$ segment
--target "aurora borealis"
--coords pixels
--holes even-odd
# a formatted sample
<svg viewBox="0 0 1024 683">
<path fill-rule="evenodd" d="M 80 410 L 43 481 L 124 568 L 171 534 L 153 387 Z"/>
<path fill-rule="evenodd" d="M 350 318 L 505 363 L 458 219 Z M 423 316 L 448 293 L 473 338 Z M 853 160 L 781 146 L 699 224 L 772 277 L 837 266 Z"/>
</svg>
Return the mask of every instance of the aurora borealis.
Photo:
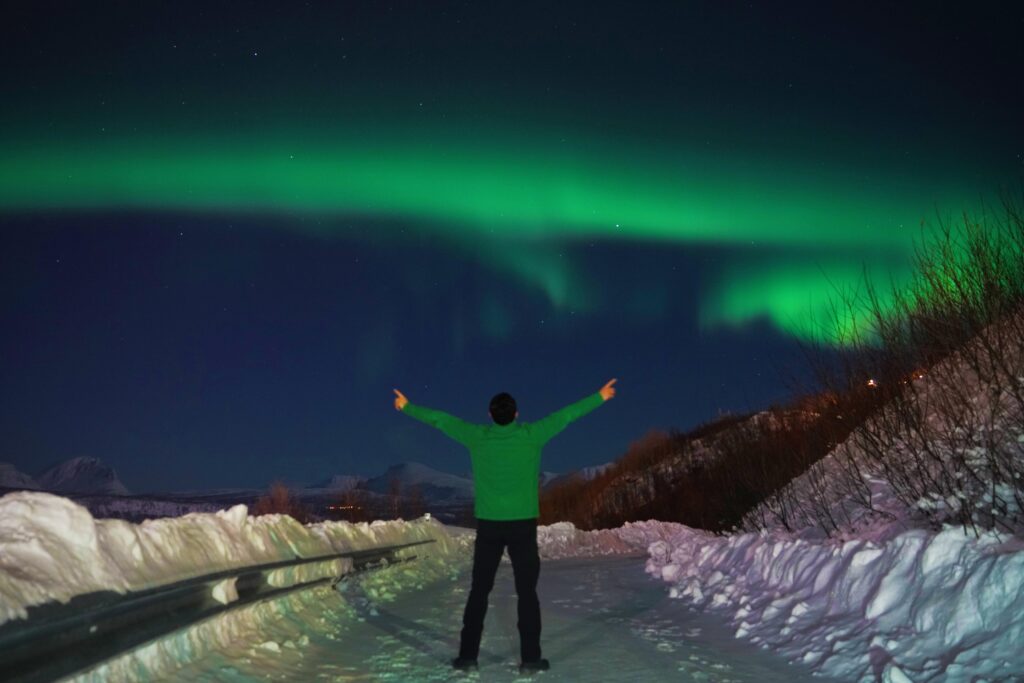
<svg viewBox="0 0 1024 683">
<path fill-rule="evenodd" d="M 93 434 L 82 446 L 141 471 L 127 451 L 218 454 L 216 481 L 225 485 L 242 452 L 261 451 L 254 477 L 373 471 L 360 454 L 381 451 L 384 463 L 415 458 L 458 472 L 458 455 L 431 441 L 419 457 L 397 427 L 362 404 L 380 387 L 408 386 L 411 399 L 464 414 L 515 377 L 514 393 L 553 409 L 613 372 L 628 396 L 632 371 L 639 402 L 623 423 L 567 439 L 560 469 L 609 460 L 648 427 L 688 427 L 723 410 L 750 410 L 782 396 L 767 359 L 795 357 L 798 342 L 831 334 L 820 322 L 835 291 L 856 288 L 865 271 L 882 282 L 903 276 L 923 221 L 976 209 L 1002 188 L 1019 183 L 1024 139 L 1019 124 L 1021 49 L 1012 38 L 1021 18 L 996 8 L 923 13 L 909 7 L 866 10 L 666 3 L 640 9 L 579 3 L 503 10 L 443 2 L 433 7 L 197 6 L 191 11 L 111 5 L 108 11 L 37 6 L 16 10 L 4 54 L 5 105 L 0 116 L 0 214 L 4 269 L 3 348 L 22 361 L 5 390 L 0 440 L 13 458 L 59 459 L 77 440 L 36 434 L 55 412 L 51 368 L 65 367 L 72 395 L 87 403 L 100 372 L 114 394 L 147 393 L 158 375 L 164 396 L 139 415 L 97 405 L 94 421 L 142 424 L 160 412 L 202 414 L 212 376 L 278 403 L 283 392 L 310 412 L 292 414 L 262 437 L 231 439 L 262 407 L 171 437 L 168 425 L 140 427 L 130 445 Z M 347 388 L 335 395 L 289 364 L 292 354 L 334 369 Z M 120 337 L 135 340 L 133 374 L 116 370 L 112 320 L 123 321 Z M 714 395 L 667 399 L 695 373 Z M 225 328 L 205 302 L 221 299 L 240 317 Z M 232 369 L 231 346 L 253 349 L 248 373 Z M 297 438 L 308 464 L 285 467 Z M 328 417 L 349 411 L 351 428 L 327 427 Z M 87 351 L 56 342 L 77 335 L 93 344 Z M 545 362 L 561 368 L 555 397 Z M 236 390 L 217 386 L 221 412 Z M 296 394 L 323 397 L 314 408 Z M 93 255 L 84 263 L 66 244 Z M 122 266 L 136 275 L 110 280 Z M 37 396 L 28 409 L 16 397 Z"/>
<path fill-rule="evenodd" d="M 675 245 L 756 245 L 825 251 L 824 269 L 811 258 L 793 259 L 783 275 L 788 287 L 749 287 L 748 277 L 718 277 L 718 287 L 737 297 L 736 287 L 744 289 L 744 306 L 729 305 L 712 296 L 702 299 L 703 321 L 742 323 L 763 315 L 788 332 L 807 335 L 815 298 L 827 297 L 837 284 L 855 286 L 865 264 L 899 260 L 911 250 L 924 206 L 972 208 L 977 201 L 967 189 L 895 181 L 882 171 L 874 181 L 876 188 L 859 187 L 856 178 L 834 173 L 813 177 L 794 161 L 730 168 L 730 162 L 682 148 L 651 154 L 623 145 L 602 150 L 602 141 L 585 141 L 586 153 L 560 152 L 557 141 L 540 136 L 514 145 L 515 132 L 495 130 L 475 144 L 451 133 L 397 128 L 401 137 L 383 125 L 361 125 L 369 140 L 337 141 L 337 131 L 323 132 L 315 142 L 269 143 L 254 136 L 229 143 L 213 136 L 203 142 L 187 136 L 172 143 L 137 141 L 91 142 L 53 151 L 41 143 L 13 153 L 0 165 L 0 208 L 10 211 L 123 209 L 231 214 L 265 213 L 313 216 L 322 235 L 359 235 L 342 222 L 351 217 L 380 217 L 417 223 L 441 238 L 463 246 L 494 245 L 481 260 L 543 289 L 556 308 L 587 305 L 569 293 L 571 276 L 567 267 L 552 266 L 543 254 L 580 240 L 649 241 Z M 812 304 L 793 294 L 810 291 Z"/>
</svg>

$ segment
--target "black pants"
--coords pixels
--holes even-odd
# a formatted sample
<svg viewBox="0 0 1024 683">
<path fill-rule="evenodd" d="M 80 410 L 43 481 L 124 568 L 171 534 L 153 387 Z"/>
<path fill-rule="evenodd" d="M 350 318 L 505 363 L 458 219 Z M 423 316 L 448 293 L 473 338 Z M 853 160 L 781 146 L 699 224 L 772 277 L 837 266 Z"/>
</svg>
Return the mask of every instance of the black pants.
<svg viewBox="0 0 1024 683">
<path fill-rule="evenodd" d="M 464 613 L 459 656 L 468 659 L 477 659 L 488 603 L 488 599 L 503 552 L 507 546 L 513 570 L 518 600 L 518 625 L 522 661 L 535 661 L 541 658 L 540 640 L 541 622 L 539 601 L 536 591 L 540 568 L 537 540 L 537 519 L 499 521 L 479 519 L 477 529 L 472 574 L 472 585 Z"/>
</svg>

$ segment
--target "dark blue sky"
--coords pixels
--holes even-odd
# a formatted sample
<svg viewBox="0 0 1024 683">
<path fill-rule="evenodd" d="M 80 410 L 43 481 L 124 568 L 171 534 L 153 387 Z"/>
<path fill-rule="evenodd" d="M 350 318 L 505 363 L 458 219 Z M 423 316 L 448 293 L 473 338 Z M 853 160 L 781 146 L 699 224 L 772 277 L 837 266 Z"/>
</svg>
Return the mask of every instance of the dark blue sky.
<svg viewBox="0 0 1024 683">
<path fill-rule="evenodd" d="M 0 458 L 31 474 L 75 455 L 97 456 L 114 467 L 134 492 L 263 485 L 276 478 L 307 483 L 336 473 L 373 475 L 409 459 L 461 474 L 470 467 L 462 448 L 392 409 L 393 386 L 418 403 L 484 422 L 490 396 L 506 390 L 519 400 L 521 420 L 534 421 L 618 377 L 618 397 L 559 436 L 546 450 L 543 469 L 562 471 L 613 460 L 649 429 L 688 429 L 721 413 L 758 410 L 789 395 L 785 374 L 804 375 L 802 318 L 830 280 L 848 284 L 864 264 L 906 264 L 917 225 L 939 208 L 956 212 L 1006 186 L 1019 187 L 1024 160 L 1022 15 L 1018 4 L 883 3 L 846 8 L 824 3 L 519 3 L 498 9 L 487 3 L 110 3 L 100 6 L 39 2 L 8 9 L 0 49 L 0 147 L 0 303 Z M 505 201 L 503 182 L 526 209 Z"/>
<path fill-rule="evenodd" d="M 695 329 L 693 299 L 680 294 L 656 302 L 634 270 L 639 263 L 652 279 L 682 294 L 693 290 L 703 262 L 723 257 L 722 250 L 674 250 L 617 246 L 578 247 L 586 266 L 603 273 L 609 314 L 577 320 L 571 314 L 554 312 L 542 294 L 524 295 L 516 285 L 414 237 L 402 249 L 300 236 L 259 217 L 232 219 L 136 214 L 10 218 L 0 240 L 4 322 L 0 351 L 6 359 L 0 417 L 3 456 L 31 474 L 57 459 L 92 454 L 115 466 L 134 490 L 263 485 L 274 476 L 304 482 L 336 473 L 377 474 L 388 465 L 412 458 L 455 473 L 469 469 L 462 447 L 393 411 L 391 387 L 400 387 L 412 401 L 484 422 L 490 396 L 506 389 L 518 398 L 522 420 L 534 420 L 597 389 L 611 376 L 619 377 L 619 397 L 554 440 L 545 455 L 545 468 L 559 471 L 612 460 L 647 429 L 691 426 L 720 412 L 757 408 L 785 394 L 774 364 L 787 360 L 799 367 L 792 342 L 765 328 L 702 337 Z M 503 341 L 481 332 L 476 313 L 487 296 L 506 303 L 517 319 L 515 331 Z M 636 299 L 652 298 L 648 314 L 637 312 Z"/>
</svg>

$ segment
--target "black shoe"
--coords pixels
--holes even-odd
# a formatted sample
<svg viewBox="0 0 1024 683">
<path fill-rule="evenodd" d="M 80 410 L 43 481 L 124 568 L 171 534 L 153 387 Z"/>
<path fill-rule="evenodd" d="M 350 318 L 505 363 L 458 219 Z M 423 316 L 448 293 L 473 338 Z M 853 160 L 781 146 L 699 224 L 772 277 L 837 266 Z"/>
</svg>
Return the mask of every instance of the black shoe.
<svg viewBox="0 0 1024 683">
<path fill-rule="evenodd" d="M 454 669 L 466 671 L 479 669 L 477 659 L 469 659 L 458 657 L 453 659 L 451 663 Z"/>
<path fill-rule="evenodd" d="M 522 661 L 519 668 L 520 673 L 527 673 L 550 670 L 550 662 L 546 659 L 543 658 L 535 661 Z"/>
</svg>

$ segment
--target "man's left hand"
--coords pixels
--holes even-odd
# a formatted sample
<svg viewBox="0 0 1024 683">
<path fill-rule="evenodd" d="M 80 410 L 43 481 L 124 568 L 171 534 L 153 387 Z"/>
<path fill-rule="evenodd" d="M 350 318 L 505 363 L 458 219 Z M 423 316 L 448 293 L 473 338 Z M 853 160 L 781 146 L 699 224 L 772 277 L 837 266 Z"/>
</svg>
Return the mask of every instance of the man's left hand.
<svg viewBox="0 0 1024 683">
<path fill-rule="evenodd" d="M 608 382 L 600 389 L 600 393 L 603 399 L 606 401 L 615 396 L 615 389 L 613 385 L 618 379 L 613 378 Z"/>
</svg>

